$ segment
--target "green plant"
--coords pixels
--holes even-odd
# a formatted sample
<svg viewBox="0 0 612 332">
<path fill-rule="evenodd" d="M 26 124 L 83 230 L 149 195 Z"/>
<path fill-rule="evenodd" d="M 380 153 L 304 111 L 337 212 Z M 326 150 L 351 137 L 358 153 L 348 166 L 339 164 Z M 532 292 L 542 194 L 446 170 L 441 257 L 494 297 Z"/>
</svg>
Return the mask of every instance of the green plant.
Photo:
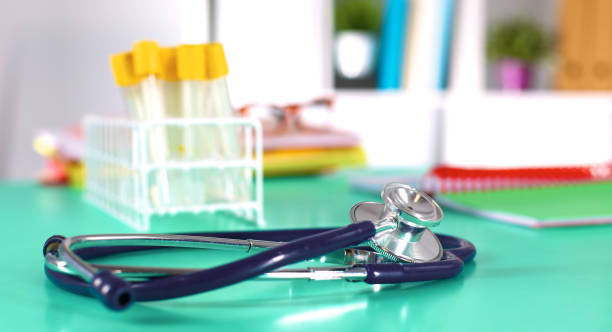
<svg viewBox="0 0 612 332">
<path fill-rule="evenodd" d="M 381 19 L 381 0 L 336 0 L 335 5 L 334 13 L 335 23 L 334 21 L 335 31 L 352 30 L 377 32 L 379 28 Z"/>
<path fill-rule="evenodd" d="M 491 59 L 496 60 L 504 58 L 512 58 L 522 60 L 528 62 L 533 62 L 538 60 L 545 56 L 549 51 L 551 47 L 551 40 L 543 31 L 539 26 L 532 22 L 519 19 L 503 22 L 492 28 L 489 33 L 487 43 L 487 56 Z"/>
</svg>

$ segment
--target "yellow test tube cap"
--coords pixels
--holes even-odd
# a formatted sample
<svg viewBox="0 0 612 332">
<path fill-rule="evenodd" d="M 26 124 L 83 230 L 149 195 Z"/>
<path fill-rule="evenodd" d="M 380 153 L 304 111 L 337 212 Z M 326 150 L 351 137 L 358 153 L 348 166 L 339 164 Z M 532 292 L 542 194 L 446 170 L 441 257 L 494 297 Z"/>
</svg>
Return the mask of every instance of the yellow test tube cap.
<svg viewBox="0 0 612 332">
<path fill-rule="evenodd" d="M 160 54 L 160 49 L 156 41 L 139 41 L 133 44 L 133 50 L 132 48 L 134 71 L 136 75 L 143 76 L 152 74 L 157 75 L 161 73 L 162 69 Z"/>
<path fill-rule="evenodd" d="M 132 55 L 129 51 L 124 53 L 122 53 L 111 55 L 110 62 L 113 73 L 114 78 L 117 85 L 123 87 L 131 85 L 136 84 L 141 80 L 134 72 Z"/>
<path fill-rule="evenodd" d="M 176 48 L 168 47 L 160 47 L 160 53 L 161 71 L 158 77 L 166 81 L 178 81 L 179 79 L 177 72 L 177 52 Z"/>
<path fill-rule="evenodd" d="M 218 43 L 211 43 L 206 45 L 206 55 L 207 75 L 208 79 L 214 79 L 222 77 L 227 75 L 229 71 L 224 51 L 222 44 Z"/>
<path fill-rule="evenodd" d="M 177 73 L 179 78 L 183 80 L 205 80 L 206 78 L 205 48 L 203 44 L 185 44 L 177 46 Z"/>
</svg>

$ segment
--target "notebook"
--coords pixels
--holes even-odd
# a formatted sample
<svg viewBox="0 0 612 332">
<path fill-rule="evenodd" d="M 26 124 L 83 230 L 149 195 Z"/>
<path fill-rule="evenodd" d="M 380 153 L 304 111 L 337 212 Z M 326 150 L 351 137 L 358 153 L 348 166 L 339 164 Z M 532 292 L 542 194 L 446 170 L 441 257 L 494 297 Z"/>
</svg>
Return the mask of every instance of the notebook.
<svg viewBox="0 0 612 332">
<path fill-rule="evenodd" d="M 519 225 L 536 228 L 592 224 L 612 223 L 612 181 L 602 181 L 598 182 L 592 182 L 561 184 L 539 187 L 504 189 L 484 191 L 450 192 L 436 195 L 435 200 L 444 207 L 492 219 Z"/>
<path fill-rule="evenodd" d="M 479 190 L 493 190 L 507 188 L 538 187 L 555 184 L 570 183 L 578 183 L 582 182 L 612 180 L 612 164 L 594 164 L 592 165 L 547 167 L 501 168 L 466 168 L 441 165 L 435 167 L 426 174 L 421 183 L 421 189 L 430 192 L 455 192 Z"/>
</svg>

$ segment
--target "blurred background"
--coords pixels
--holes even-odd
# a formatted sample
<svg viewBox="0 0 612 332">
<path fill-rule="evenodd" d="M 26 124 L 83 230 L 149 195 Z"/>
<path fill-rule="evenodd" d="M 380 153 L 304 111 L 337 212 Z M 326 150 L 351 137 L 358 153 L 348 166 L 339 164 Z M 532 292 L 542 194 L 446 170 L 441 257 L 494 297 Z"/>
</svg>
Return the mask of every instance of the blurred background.
<svg viewBox="0 0 612 332">
<path fill-rule="evenodd" d="M 32 149 L 32 141 L 40 130 L 77 124 L 86 114 L 120 114 L 124 105 L 109 68 L 109 55 L 129 49 L 135 40 L 152 39 L 164 45 L 218 41 L 224 44 L 230 70 L 228 82 L 232 105 L 305 103 L 325 95 L 335 100 L 329 120 L 335 129 L 358 134 L 370 167 L 422 168 L 441 163 L 470 167 L 502 167 L 591 164 L 609 162 L 612 152 L 612 0 L 581 1 L 577 0 L 380 0 L 326 1 L 322 0 L 146 1 L 66 1 L 26 0 L 0 3 L 0 147 L 0 177 L 6 179 L 34 178 L 43 165 L 43 158 Z"/>
</svg>

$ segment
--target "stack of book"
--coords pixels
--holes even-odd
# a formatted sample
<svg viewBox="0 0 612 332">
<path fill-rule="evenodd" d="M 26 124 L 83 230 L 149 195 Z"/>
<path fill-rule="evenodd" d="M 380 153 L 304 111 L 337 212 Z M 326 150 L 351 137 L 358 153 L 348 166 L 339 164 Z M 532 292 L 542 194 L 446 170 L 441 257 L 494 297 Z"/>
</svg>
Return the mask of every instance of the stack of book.
<svg viewBox="0 0 612 332">
<path fill-rule="evenodd" d="M 292 103 L 284 105 L 268 104 L 251 104 L 240 107 L 238 111 L 242 116 L 256 117 L 261 121 L 263 129 L 263 164 L 264 176 L 280 176 L 314 174 L 345 167 L 362 166 L 366 161 L 365 152 L 361 146 L 359 137 L 355 134 L 335 129 L 331 127 L 329 115 L 333 109 L 334 99 L 330 97 L 320 97 L 304 103 Z"/>
<path fill-rule="evenodd" d="M 314 174 L 346 167 L 360 166 L 365 164 L 366 160 L 365 153 L 357 136 L 349 133 L 334 131 L 326 131 L 328 132 L 308 133 L 299 132 L 278 136 L 264 134 L 264 176 L 273 176 Z"/>
</svg>

